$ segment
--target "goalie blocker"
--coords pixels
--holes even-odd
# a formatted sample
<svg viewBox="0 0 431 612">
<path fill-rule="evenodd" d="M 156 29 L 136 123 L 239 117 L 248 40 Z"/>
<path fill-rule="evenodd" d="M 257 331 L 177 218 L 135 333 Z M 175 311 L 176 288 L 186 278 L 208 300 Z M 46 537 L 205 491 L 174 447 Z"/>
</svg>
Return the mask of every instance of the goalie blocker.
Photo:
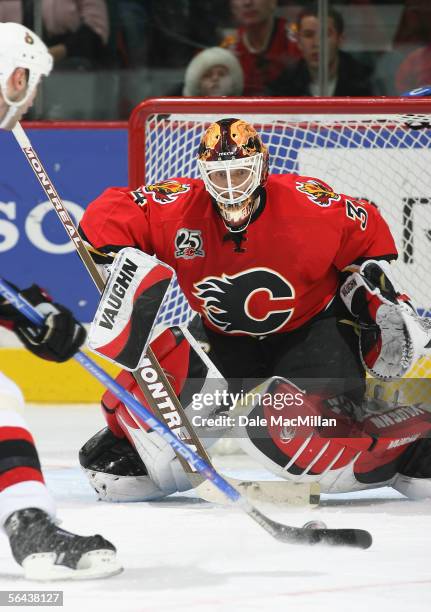
<svg viewBox="0 0 431 612">
<path fill-rule="evenodd" d="M 136 370 L 142 365 L 149 341 L 153 333 L 159 313 L 174 281 L 174 272 L 171 267 L 135 248 L 125 248 L 118 254 L 110 268 L 107 282 L 89 332 L 88 345 L 91 350 L 130 371 Z"/>
</svg>

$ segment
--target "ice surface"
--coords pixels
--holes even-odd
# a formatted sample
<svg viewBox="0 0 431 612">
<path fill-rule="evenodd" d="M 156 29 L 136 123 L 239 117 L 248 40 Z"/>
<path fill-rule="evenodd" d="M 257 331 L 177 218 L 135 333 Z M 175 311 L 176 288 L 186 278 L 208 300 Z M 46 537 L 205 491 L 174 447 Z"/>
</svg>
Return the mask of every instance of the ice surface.
<svg viewBox="0 0 431 612">
<path fill-rule="evenodd" d="M 19 566 L 11 559 L 6 538 L 0 534 L 0 590 L 21 589 L 60 589 L 64 591 L 64 609 L 82 612 L 105 611 L 125 612 L 184 611 L 305 611 L 409 612 L 431 610 L 431 569 L 430 564 L 431 504 L 427 502 L 410 502 L 389 489 L 324 498 L 319 510 L 266 507 L 264 511 L 277 520 L 299 526 L 311 519 L 321 519 L 331 527 L 356 527 L 371 530 L 375 544 L 367 551 L 326 548 L 294 547 L 276 542 L 245 515 L 228 508 L 217 507 L 197 499 L 190 493 L 177 495 L 158 503 L 108 504 L 97 501 L 78 465 L 77 450 L 104 422 L 96 406 L 66 407 L 28 406 L 26 416 L 37 442 L 48 486 L 56 499 L 64 528 L 87 534 L 99 532 L 114 542 L 125 568 L 121 575 L 106 580 L 42 584 L 23 581 Z M 265 477 L 264 473 L 245 458 L 221 457 L 216 461 L 225 473 L 245 477 Z"/>
</svg>

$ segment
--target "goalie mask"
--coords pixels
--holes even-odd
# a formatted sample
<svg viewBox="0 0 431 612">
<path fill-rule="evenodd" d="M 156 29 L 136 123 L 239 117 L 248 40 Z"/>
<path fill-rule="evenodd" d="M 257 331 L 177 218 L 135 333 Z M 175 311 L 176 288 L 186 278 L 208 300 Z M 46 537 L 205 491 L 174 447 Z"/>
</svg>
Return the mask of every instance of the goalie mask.
<svg viewBox="0 0 431 612">
<path fill-rule="evenodd" d="M 20 24 L 14 23 L 0 23 L 0 91 L 5 102 L 9 107 L 4 117 L 0 119 L 0 128 L 5 128 L 9 126 L 11 121 L 32 98 L 42 75 L 48 76 L 52 68 L 53 59 L 46 46 L 32 31 Z M 28 77 L 27 86 L 23 96 L 19 100 L 14 96 L 10 97 L 8 90 L 8 80 L 17 68 L 22 68 L 28 70 Z"/>
<path fill-rule="evenodd" d="M 226 226 L 232 232 L 242 231 L 248 224 L 259 203 L 258 197 L 259 187 L 265 184 L 268 173 L 268 153 L 254 127 L 240 119 L 231 118 L 220 120 L 210 125 L 204 134 L 199 147 L 198 158 L 199 169 L 206 188 L 215 201 Z"/>
</svg>

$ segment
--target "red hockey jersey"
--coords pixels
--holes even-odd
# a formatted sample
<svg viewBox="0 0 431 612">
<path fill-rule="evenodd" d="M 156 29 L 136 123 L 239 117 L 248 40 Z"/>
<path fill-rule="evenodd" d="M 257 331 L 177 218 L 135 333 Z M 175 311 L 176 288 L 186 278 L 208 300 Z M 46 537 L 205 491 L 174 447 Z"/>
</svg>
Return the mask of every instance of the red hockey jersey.
<svg viewBox="0 0 431 612">
<path fill-rule="evenodd" d="M 373 205 L 335 192 L 325 183 L 317 179 L 295 175 L 270 175 L 262 199 L 261 212 L 248 227 L 240 250 L 232 240 L 235 235 L 227 231 L 200 179 L 174 179 L 132 191 L 125 188 L 110 188 L 89 205 L 81 221 L 80 230 L 83 238 L 92 246 L 97 262 L 107 261 L 121 248 L 131 245 L 155 256 L 175 268 L 179 283 L 193 309 L 201 313 L 208 327 L 222 333 L 262 336 L 292 330 L 301 326 L 327 306 L 337 292 L 340 271 L 358 258 L 389 256 L 396 257 L 396 248 L 388 226 Z"/>
<path fill-rule="evenodd" d="M 244 75 L 244 95 L 255 96 L 264 94 L 267 86 L 280 76 L 281 72 L 302 57 L 286 19 L 278 18 L 274 20 L 274 26 L 271 36 L 265 49 L 258 52 L 251 51 L 245 42 L 245 30 L 241 27 L 233 34 L 227 35 L 220 44 L 223 48 L 227 48 L 235 54 L 240 62 Z"/>
</svg>

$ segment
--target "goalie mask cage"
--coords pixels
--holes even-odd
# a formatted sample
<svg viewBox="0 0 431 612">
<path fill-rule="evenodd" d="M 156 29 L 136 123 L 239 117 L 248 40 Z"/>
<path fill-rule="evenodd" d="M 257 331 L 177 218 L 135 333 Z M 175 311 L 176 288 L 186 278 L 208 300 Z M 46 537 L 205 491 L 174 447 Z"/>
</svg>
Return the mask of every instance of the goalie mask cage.
<svg viewBox="0 0 431 612">
<path fill-rule="evenodd" d="M 304 99 L 282 98 L 166 98 L 146 100 L 136 107 L 129 120 L 129 181 L 133 188 L 145 183 L 151 184 L 174 177 L 198 177 L 197 152 L 201 136 L 210 123 L 221 118 L 240 117 L 253 124 L 269 149 L 270 173 L 296 173 L 322 179 L 338 192 L 370 201 L 380 209 L 394 236 L 399 252 L 399 260 L 394 265 L 394 274 L 402 289 L 409 294 L 422 315 L 431 316 L 431 99 L 399 98 L 308 98 Z M 184 297 L 177 286 L 165 309 L 160 322 L 166 325 L 184 323 L 191 315 Z M 422 359 L 411 374 L 416 377 L 431 377 L 431 360 Z"/>
</svg>

